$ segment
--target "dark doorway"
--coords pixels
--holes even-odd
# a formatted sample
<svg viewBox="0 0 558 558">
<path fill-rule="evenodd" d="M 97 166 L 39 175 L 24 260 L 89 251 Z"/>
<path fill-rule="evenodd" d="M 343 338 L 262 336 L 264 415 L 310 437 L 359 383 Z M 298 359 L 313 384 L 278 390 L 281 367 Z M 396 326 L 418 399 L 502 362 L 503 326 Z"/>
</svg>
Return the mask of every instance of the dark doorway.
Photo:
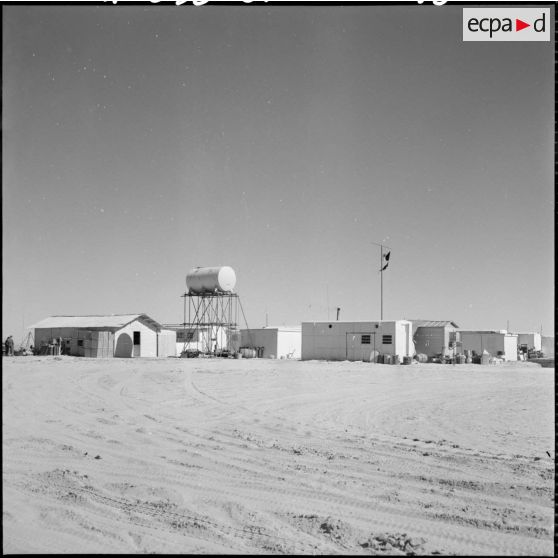
<svg viewBox="0 0 558 558">
<path fill-rule="evenodd" d="M 139 331 L 134 331 L 133 334 L 133 352 L 132 356 L 135 357 L 139 357 L 141 353 L 141 332 Z"/>
</svg>

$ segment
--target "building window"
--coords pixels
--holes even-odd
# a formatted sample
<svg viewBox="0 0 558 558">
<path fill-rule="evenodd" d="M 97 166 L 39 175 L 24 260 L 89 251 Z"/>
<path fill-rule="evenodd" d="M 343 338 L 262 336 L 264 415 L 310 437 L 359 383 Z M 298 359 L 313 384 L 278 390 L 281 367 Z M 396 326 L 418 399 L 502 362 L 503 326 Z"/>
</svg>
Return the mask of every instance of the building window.
<svg viewBox="0 0 558 558">
<path fill-rule="evenodd" d="M 179 330 L 177 331 L 176 332 L 176 336 L 177 342 L 189 342 L 196 341 L 198 340 L 197 331 L 195 330 Z"/>
<path fill-rule="evenodd" d="M 370 344 L 371 342 L 371 335 L 367 334 L 361 336 L 361 344 Z"/>
<path fill-rule="evenodd" d="M 77 342 L 77 344 L 79 347 L 83 347 L 83 341 L 82 339 L 78 339 Z"/>
<path fill-rule="evenodd" d="M 134 331 L 133 334 L 133 344 L 136 345 L 140 345 L 140 331 Z"/>
<path fill-rule="evenodd" d="M 383 335 L 382 338 L 382 344 L 387 345 L 391 345 L 392 343 L 392 335 Z"/>
</svg>

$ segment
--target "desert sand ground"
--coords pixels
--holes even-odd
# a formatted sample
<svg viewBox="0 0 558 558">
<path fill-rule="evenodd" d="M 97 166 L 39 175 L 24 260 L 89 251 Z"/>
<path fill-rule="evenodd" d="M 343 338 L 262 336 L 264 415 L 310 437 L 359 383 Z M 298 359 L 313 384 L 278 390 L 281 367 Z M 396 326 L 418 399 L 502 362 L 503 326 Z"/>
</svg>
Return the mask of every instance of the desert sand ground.
<svg viewBox="0 0 558 558">
<path fill-rule="evenodd" d="M 181 553 L 436 554 L 553 555 L 554 459 L 554 370 L 527 363 L 511 363 L 498 366 L 424 364 L 393 366 L 364 363 L 273 360 L 179 359 L 82 359 L 70 357 L 8 357 L 3 359 L 3 542 L 5 553 Z"/>
</svg>

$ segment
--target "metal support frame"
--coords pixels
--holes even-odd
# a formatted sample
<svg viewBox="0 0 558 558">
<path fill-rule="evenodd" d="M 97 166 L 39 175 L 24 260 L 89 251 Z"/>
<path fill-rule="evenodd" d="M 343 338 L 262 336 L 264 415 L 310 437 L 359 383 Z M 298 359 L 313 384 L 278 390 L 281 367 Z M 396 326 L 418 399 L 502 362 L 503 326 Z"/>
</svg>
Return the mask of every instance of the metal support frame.
<svg viewBox="0 0 558 558">
<path fill-rule="evenodd" d="M 187 350 L 189 344 L 195 343 L 188 339 L 196 339 L 196 347 L 202 354 L 214 355 L 225 350 L 230 353 L 234 350 L 233 343 L 234 333 L 239 335 L 238 316 L 239 296 L 235 293 L 210 292 L 198 293 L 191 293 L 187 292 L 183 295 L 184 301 L 184 342 L 183 351 Z M 225 346 L 220 342 L 223 335 L 227 337 Z"/>
</svg>

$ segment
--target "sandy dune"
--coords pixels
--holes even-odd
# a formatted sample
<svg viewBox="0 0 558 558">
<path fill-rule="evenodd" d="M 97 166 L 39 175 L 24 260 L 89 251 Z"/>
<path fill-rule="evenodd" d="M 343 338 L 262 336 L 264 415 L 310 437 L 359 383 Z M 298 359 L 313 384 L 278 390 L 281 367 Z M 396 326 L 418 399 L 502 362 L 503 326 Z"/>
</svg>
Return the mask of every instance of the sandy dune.
<svg viewBox="0 0 558 558">
<path fill-rule="evenodd" d="M 392 366 L 357 363 L 192 359 L 98 360 L 67 357 L 3 358 L 3 552 L 177 553 L 444 554 L 552 555 L 554 490 L 554 370 L 523 363 L 512 363 L 494 367 L 437 365 Z"/>
</svg>

